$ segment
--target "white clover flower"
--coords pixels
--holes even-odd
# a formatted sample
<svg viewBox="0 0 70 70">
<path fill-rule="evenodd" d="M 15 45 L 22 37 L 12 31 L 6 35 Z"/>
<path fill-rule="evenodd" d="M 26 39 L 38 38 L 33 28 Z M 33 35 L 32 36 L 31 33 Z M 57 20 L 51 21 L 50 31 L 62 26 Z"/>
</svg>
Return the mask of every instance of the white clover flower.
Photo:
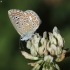
<svg viewBox="0 0 70 70">
<path fill-rule="evenodd" d="M 62 48 L 58 47 L 56 49 L 56 55 L 59 56 L 62 52 Z"/>
<path fill-rule="evenodd" d="M 44 38 L 41 39 L 41 43 L 44 47 L 47 43 L 45 38 Z"/>
<path fill-rule="evenodd" d="M 35 56 L 37 56 L 37 52 L 34 47 L 33 45 L 30 50 L 32 55 Z"/>
<path fill-rule="evenodd" d="M 50 54 L 52 55 L 56 55 L 56 47 L 57 49 L 56 45 L 52 44 L 51 43 L 49 50 Z"/>
<path fill-rule="evenodd" d="M 53 62 L 53 57 L 49 55 L 45 56 L 44 57 L 44 61 L 51 62 L 49 63 Z"/>
<path fill-rule="evenodd" d="M 42 37 L 37 33 L 36 33 L 28 40 L 26 45 L 27 49 L 29 49 L 31 54 L 26 53 L 28 52 L 22 51 L 21 52 L 22 54 L 25 58 L 33 60 L 37 60 L 37 61 L 33 63 L 30 63 L 28 64 L 35 67 L 31 70 L 39 70 L 42 64 L 43 67 L 42 70 L 56 70 L 54 69 L 60 70 L 59 66 L 55 63 L 58 62 L 62 61 L 65 57 L 66 51 L 66 50 L 63 49 L 64 41 L 60 34 L 59 33 L 57 27 L 54 27 L 53 32 L 54 33 L 49 32 L 49 37 L 48 39 L 47 34 L 46 30 L 43 34 L 43 37 Z"/>
<path fill-rule="evenodd" d="M 38 33 L 36 33 L 32 39 L 31 38 L 32 44 L 37 52 L 38 52 L 38 48 L 40 37 Z"/>
<path fill-rule="evenodd" d="M 47 34 L 46 30 L 43 34 L 43 38 L 46 38 L 47 40 Z"/>
<path fill-rule="evenodd" d="M 49 33 L 49 40 L 51 43 L 56 45 L 57 43 L 57 42 L 53 34 L 51 33 Z"/>
<path fill-rule="evenodd" d="M 66 50 L 63 50 L 61 54 L 57 57 L 55 61 L 59 62 L 63 60 L 65 58 Z"/>
<path fill-rule="evenodd" d="M 35 57 L 31 55 L 24 51 L 21 51 L 22 55 L 27 59 L 36 60 L 40 59 L 37 57 Z"/>
<path fill-rule="evenodd" d="M 32 45 L 30 41 L 31 40 L 27 41 L 26 47 L 29 49 L 30 49 Z"/>
<path fill-rule="evenodd" d="M 46 47 L 43 46 L 39 47 L 39 48 L 38 52 L 41 57 L 44 53 L 44 48 Z"/>
<path fill-rule="evenodd" d="M 54 27 L 53 31 L 53 35 L 56 37 L 58 41 L 58 45 L 61 47 L 63 47 L 64 42 L 62 37 L 61 36 L 58 32 L 58 31 L 57 27 Z"/>
</svg>

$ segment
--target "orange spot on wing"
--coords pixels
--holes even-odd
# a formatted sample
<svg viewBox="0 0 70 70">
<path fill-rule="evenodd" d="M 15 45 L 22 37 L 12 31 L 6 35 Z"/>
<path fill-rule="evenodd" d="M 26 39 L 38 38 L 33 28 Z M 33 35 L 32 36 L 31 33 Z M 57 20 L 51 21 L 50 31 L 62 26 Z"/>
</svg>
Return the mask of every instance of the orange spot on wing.
<svg viewBox="0 0 70 70">
<path fill-rule="evenodd" d="M 35 22 L 36 18 L 36 17 L 34 17 L 33 19 Z"/>
<path fill-rule="evenodd" d="M 34 15 L 33 14 L 29 13 L 28 16 L 31 16 L 33 19 Z"/>
<path fill-rule="evenodd" d="M 35 21 L 37 25 L 38 23 L 39 25 L 38 21 Z"/>
<path fill-rule="evenodd" d="M 22 15 L 25 17 L 27 17 L 27 13 Z"/>
<path fill-rule="evenodd" d="M 18 12 L 14 12 L 9 15 L 12 16 L 12 14 L 16 14 L 21 16 L 24 15 Z"/>
</svg>

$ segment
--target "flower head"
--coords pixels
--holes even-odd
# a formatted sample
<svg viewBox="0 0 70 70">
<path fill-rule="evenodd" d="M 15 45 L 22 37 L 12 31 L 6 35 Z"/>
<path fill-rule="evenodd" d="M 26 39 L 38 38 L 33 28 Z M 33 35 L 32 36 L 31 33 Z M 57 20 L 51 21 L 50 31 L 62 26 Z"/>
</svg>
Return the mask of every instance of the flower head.
<svg viewBox="0 0 70 70">
<path fill-rule="evenodd" d="M 58 31 L 57 27 L 54 27 L 52 34 L 50 31 L 49 33 L 49 37 L 48 39 L 47 34 L 46 30 L 43 34 L 43 37 L 40 36 L 39 33 L 35 33 L 27 42 L 26 47 L 30 50 L 30 54 L 27 54 L 23 51 L 21 52 L 24 57 L 28 59 L 34 60 L 38 60 L 38 61 L 33 63 L 29 63 L 29 65 L 34 66 L 33 70 L 39 70 L 42 64 L 43 67 L 42 70 L 52 70 L 56 69 L 59 70 L 59 66 L 54 62 L 59 62 L 63 60 L 65 58 L 66 50 L 63 49 L 64 44 L 64 40 Z"/>
</svg>

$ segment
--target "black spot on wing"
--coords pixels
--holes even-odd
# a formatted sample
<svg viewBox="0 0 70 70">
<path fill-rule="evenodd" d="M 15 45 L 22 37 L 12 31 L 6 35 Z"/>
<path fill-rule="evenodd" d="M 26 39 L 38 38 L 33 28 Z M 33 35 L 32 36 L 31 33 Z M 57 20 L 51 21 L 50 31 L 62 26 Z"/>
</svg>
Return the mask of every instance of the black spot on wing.
<svg viewBox="0 0 70 70">
<path fill-rule="evenodd" d="M 15 20 L 19 20 L 20 19 L 19 15 L 12 15 L 12 19 Z"/>
<path fill-rule="evenodd" d="M 16 24 L 19 24 L 19 22 L 16 22 Z"/>
</svg>

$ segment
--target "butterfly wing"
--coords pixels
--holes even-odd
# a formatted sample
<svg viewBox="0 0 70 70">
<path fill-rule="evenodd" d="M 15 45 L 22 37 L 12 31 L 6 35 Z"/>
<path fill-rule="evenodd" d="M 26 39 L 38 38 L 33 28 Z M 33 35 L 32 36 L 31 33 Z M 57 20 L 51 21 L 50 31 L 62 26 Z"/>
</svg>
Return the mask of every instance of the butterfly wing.
<svg viewBox="0 0 70 70">
<path fill-rule="evenodd" d="M 33 11 L 32 10 L 28 10 L 24 12 L 20 10 L 12 9 L 8 11 L 8 14 L 11 21 L 13 25 L 17 31 L 22 37 L 27 36 L 29 36 L 31 33 L 31 36 L 33 32 L 34 33 L 39 26 L 41 21 L 40 20 L 40 19 L 37 14 Z"/>
<path fill-rule="evenodd" d="M 23 18 L 24 18 L 23 14 L 24 12 L 20 10 L 12 9 L 8 11 L 8 14 L 11 21 L 13 25 L 17 31 L 22 37 L 23 33 L 21 25 L 24 23 L 23 20 L 24 22 Z"/>
<path fill-rule="evenodd" d="M 35 12 L 31 10 L 28 10 L 23 13 L 26 14 L 27 18 L 26 16 L 28 22 L 29 22 L 28 28 L 29 26 L 28 31 L 31 27 L 32 30 L 30 31 L 34 31 L 32 32 L 36 31 L 36 30 L 39 26 L 41 22 L 40 18 L 39 17 Z M 26 23 L 27 23 L 27 22 L 26 21 Z"/>
</svg>

